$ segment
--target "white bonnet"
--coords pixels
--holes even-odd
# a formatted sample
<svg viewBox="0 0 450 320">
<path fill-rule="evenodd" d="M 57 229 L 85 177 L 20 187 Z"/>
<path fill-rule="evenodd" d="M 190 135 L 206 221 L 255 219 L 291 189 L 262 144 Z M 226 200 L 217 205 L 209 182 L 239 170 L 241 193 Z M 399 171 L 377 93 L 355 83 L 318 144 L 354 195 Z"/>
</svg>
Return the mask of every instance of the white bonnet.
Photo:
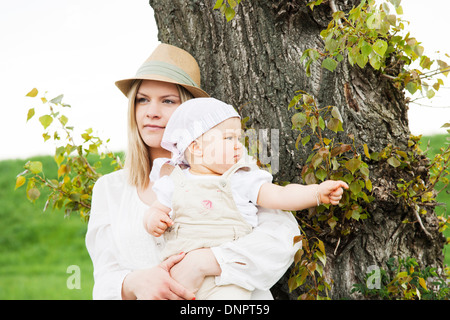
<svg viewBox="0 0 450 320">
<path fill-rule="evenodd" d="M 174 112 L 167 123 L 164 134 L 162 139 L 161 146 L 172 153 L 172 163 L 177 164 L 183 163 L 184 158 L 184 153 L 188 146 L 196 139 L 209 130 L 227 119 L 240 116 L 232 106 L 214 98 L 194 98 L 182 103 Z"/>
</svg>

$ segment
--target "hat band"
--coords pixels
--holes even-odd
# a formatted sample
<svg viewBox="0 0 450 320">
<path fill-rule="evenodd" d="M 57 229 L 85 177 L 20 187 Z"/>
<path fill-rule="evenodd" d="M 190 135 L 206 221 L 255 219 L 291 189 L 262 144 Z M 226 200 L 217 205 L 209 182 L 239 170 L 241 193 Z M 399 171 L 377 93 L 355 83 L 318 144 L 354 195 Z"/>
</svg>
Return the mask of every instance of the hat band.
<svg viewBox="0 0 450 320">
<path fill-rule="evenodd" d="M 160 61 L 147 61 L 139 68 L 136 74 L 136 77 L 139 77 L 151 74 L 156 74 L 162 76 L 168 77 L 182 84 L 188 85 L 196 87 L 199 87 L 192 79 L 187 73 L 180 68 L 174 65 Z"/>
</svg>

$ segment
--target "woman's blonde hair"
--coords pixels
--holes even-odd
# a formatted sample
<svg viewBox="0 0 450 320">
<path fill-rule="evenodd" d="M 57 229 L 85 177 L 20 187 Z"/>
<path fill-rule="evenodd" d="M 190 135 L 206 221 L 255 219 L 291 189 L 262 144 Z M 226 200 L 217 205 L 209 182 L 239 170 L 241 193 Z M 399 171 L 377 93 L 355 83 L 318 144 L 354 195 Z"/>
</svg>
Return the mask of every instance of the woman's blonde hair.
<svg viewBox="0 0 450 320">
<path fill-rule="evenodd" d="M 125 168 L 128 174 L 128 180 L 131 185 L 141 188 L 147 187 L 150 181 L 149 177 L 152 165 L 148 146 L 145 143 L 140 136 L 136 121 L 135 105 L 136 95 L 143 80 L 136 80 L 131 87 L 128 96 L 129 101 L 128 104 L 128 147 L 125 162 Z M 179 85 L 176 85 L 179 92 L 181 103 L 193 98 L 193 95 L 183 87 Z"/>
</svg>

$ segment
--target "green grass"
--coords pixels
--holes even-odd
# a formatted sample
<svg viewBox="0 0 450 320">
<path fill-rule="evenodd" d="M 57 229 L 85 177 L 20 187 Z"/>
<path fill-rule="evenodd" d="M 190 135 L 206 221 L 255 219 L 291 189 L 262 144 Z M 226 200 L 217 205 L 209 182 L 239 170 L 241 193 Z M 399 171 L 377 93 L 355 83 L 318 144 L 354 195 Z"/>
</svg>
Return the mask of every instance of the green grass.
<svg viewBox="0 0 450 320">
<path fill-rule="evenodd" d="M 93 280 L 92 275 L 93 270 L 91 261 L 85 247 L 84 240 L 87 224 L 75 215 L 69 218 L 64 218 L 63 212 L 49 210 L 42 212 L 45 203 L 44 195 L 34 204 L 30 203 L 25 197 L 25 186 L 14 191 L 15 179 L 16 175 L 23 171 L 24 160 L 7 160 L 0 163 L 0 299 L 4 300 L 11 299 L 91 299 L 92 295 Z M 67 279 L 75 273 L 67 273 L 67 268 L 72 265 L 79 265 L 81 289 L 69 289 L 67 285 Z M 52 157 L 40 157 L 32 159 L 43 162 L 44 168 L 48 167 L 51 171 L 57 170 Z"/>
<path fill-rule="evenodd" d="M 6 160 L 0 162 L 0 300 L 17 299 L 31 300 L 36 299 L 52 300 L 57 299 L 91 299 L 92 295 L 93 279 L 92 274 L 93 270 L 90 258 L 86 250 L 84 240 L 87 224 L 75 215 L 65 219 L 63 212 L 49 210 L 42 212 L 45 200 L 44 194 L 35 204 L 30 203 L 25 197 L 25 186 L 14 191 L 15 179 L 17 174 L 23 171 L 24 160 Z M 427 140 L 431 141 L 429 154 L 430 158 L 446 143 L 445 136 L 422 137 L 422 149 L 426 149 Z M 66 282 L 73 274 L 67 272 L 67 268 L 72 265 L 80 266 L 80 273 L 81 289 L 69 289 Z M 38 157 L 32 159 L 41 161 L 47 172 L 56 172 L 56 165 L 51 157 Z M 438 197 L 439 202 L 450 204 L 450 195 L 444 191 Z M 450 266 L 450 246 L 447 246 L 445 263 Z M 445 235 L 450 238 L 450 230 L 446 230 Z M 446 214 L 445 208 L 439 208 L 441 213 Z"/>
<path fill-rule="evenodd" d="M 446 146 L 449 142 L 447 139 L 448 135 L 443 134 L 441 135 L 437 135 L 422 137 L 421 142 L 421 148 L 423 151 L 428 150 L 427 153 L 428 158 L 433 159 L 435 154 L 439 153 L 441 148 Z M 448 187 L 447 190 L 442 191 L 437 198 L 437 202 L 444 203 L 448 205 L 445 207 L 440 206 L 436 208 L 436 214 L 441 215 L 448 216 L 449 212 L 450 198 L 450 190 Z M 444 250 L 445 254 L 445 264 L 450 266 L 450 245 L 446 245 Z M 450 237 L 450 229 L 444 230 L 444 234 L 447 238 Z M 437 183 L 436 188 L 437 190 L 441 190 L 443 186 L 441 183 Z"/>
</svg>

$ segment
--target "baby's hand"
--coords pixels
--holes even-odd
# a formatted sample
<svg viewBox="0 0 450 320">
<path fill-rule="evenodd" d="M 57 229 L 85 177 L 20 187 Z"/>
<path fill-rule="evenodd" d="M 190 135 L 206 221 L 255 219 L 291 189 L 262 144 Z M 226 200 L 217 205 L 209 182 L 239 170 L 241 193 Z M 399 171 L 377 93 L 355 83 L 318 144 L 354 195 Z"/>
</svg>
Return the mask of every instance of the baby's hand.
<svg viewBox="0 0 450 320">
<path fill-rule="evenodd" d="M 330 203 L 334 205 L 338 205 L 342 197 L 343 192 L 343 188 L 347 189 L 350 187 L 344 182 L 339 180 L 337 181 L 332 180 L 328 180 L 319 184 L 318 193 L 320 202 L 324 204 L 328 204 Z"/>
<path fill-rule="evenodd" d="M 155 237 L 159 237 L 165 232 L 167 228 L 173 225 L 173 221 L 170 218 L 167 212 L 156 206 L 152 206 L 144 215 L 144 226 L 147 232 Z"/>
</svg>

